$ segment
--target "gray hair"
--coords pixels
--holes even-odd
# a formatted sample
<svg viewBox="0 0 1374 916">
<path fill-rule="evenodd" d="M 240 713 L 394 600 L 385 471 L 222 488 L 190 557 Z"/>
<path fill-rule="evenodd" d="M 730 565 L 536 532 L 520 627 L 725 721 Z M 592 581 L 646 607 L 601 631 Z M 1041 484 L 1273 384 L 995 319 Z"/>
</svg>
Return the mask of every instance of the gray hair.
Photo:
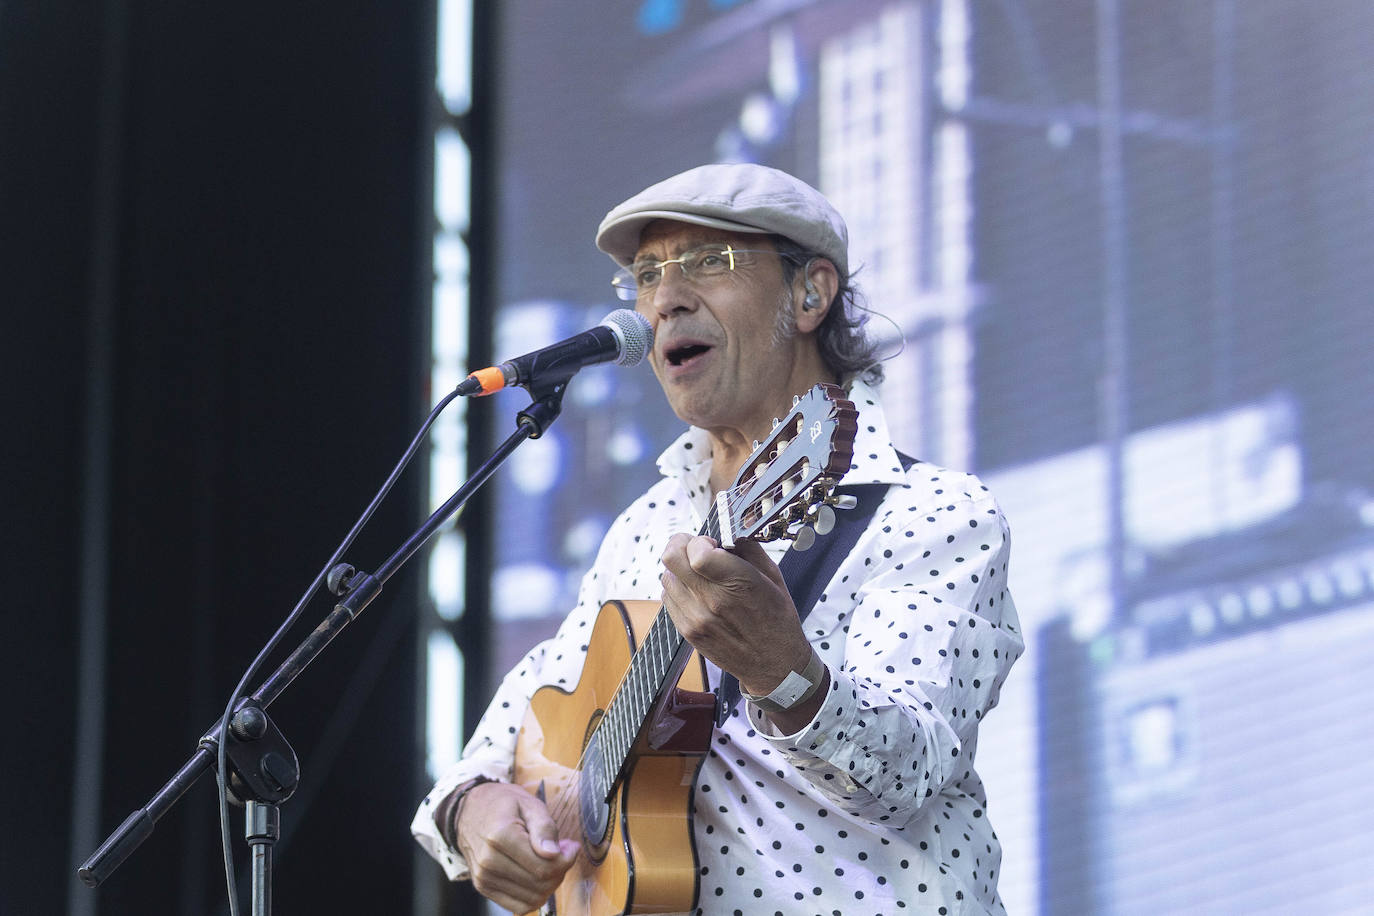
<svg viewBox="0 0 1374 916">
<path fill-rule="evenodd" d="M 824 320 L 816 333 L 820 353 L 827 366 L 843 381 L 856 376 L 870 385 L 882 381 L 883 369 L 878 356 L 878 345 L 865 336 L 864 329 L 869 316 L 861 293 L 852 281 L 852 275 L 841 274 L 837 291 Z M 781 258 L 784 283 L 791 284 L 799 271 L 812 260 L 825 255 L 810 251 L 786 238 L 775 235 L 771 238 Z"/>
</svg>

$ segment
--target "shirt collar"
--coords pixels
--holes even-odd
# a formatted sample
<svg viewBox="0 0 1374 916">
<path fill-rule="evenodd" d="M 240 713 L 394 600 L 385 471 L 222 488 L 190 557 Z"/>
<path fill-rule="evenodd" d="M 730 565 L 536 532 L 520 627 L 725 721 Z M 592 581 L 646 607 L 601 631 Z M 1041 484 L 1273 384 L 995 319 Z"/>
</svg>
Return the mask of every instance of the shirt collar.
<svg viewBox="0 0 1374 916">
<path fill-rule="evenodd" d="M 841 480 L 841 487 L 867 484 L 900 484 L 905 482 L 905 473 L 896 448 L 893 444 L 883 408 L 876 389 L 858 379 L 849 386 L 850 398 L 858 411 L 857 429 L 850 469 Z"/>
</svg>

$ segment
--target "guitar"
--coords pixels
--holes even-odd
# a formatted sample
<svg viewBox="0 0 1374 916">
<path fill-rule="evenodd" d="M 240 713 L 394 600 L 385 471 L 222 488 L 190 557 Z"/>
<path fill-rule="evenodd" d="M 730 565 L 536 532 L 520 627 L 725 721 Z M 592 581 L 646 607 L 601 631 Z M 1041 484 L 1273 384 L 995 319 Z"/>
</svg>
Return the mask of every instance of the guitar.
<svg viewBox="0 0 1374 916">
<path fill-rule="evenodd" d="M 660 603 L 612 601 L 601 607 L 589 641 L 584 671 L 573 692 L 546 685 L 534 694 L 517 739 L 513 780 L 545 801 L 563 837 L 578 840 L 581 851 L 550 900 L 536 913 L 546 916 L 604 916 L 685 911 L 695 904 L 698 877 L 691 824 L 691 793 L 712 732 L 716 696 L 707 690 L 704 662 L 678 632 Z M 822 383 L 794 401 L 792 410 L 754 450 L 729 488 L 719 493 L 702 530 L 727 549 L 742 540 L 766 541 L 789 537 L 800 548 L 833 525 L 834 487 L 850 465 L 858 413 L 839 387 Z"/>
</svg>

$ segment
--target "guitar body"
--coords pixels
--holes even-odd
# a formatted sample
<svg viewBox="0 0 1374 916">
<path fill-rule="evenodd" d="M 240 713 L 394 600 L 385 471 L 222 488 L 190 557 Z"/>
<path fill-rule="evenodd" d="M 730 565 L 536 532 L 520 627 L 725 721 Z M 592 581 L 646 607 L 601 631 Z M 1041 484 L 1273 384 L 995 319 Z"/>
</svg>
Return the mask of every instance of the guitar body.
<svg viewBox="0 0 1374 916">
<path fill-rule="evenodd" d="M 706 690 L 705 668 L 699 656 L 693 654 L 676 686 L 637 742 L 608 807 L 583 790 L 583 755 L 631 662 L 635 650 L 660 607 L 656 601 L 610 602 L 601 608 L 588 645 L 588 658 L 580 681 L 572 692 L 546 686 L 534 694 L 517 740 L 514 781 L 544 799 L 559 826 L 561 837 L 579 840 L 583 849 L 543 912 L 564 916 L 610 916 L 614 914 L 669 913 L 690 910 L 695 902 L 698 875 L 691 824 L 691 797 L 696 774 L 709 745 L 715 697 Z"/>
</svg>

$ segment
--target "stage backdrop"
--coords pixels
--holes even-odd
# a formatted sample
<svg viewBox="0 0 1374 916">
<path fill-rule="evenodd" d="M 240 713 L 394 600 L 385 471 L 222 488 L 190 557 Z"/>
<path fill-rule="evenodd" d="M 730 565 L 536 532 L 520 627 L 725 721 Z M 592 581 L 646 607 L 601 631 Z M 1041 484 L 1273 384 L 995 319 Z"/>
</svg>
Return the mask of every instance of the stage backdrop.
<svg viewBox="0 0 1374 916">
<path fill-rule="evenodd" d="M 1374 747 L 1374 509 L 1374 369 L 1370 366 L 1374 161 L 1367 141 L 1374 127 L 1373 8 L 1363 0 L 1202 0 L 793 0 L 618 0 L 595 5 L 509 0 L 501 5 L 494 142 L 496 222 L 485 267 L 495 273 L 497 356 L 513 355 L 592 324 L 618 305 L 607 282 L 613 265 L 593 247 L 593 231 L 606 209 L 654 180 L 707 161 L 750 160 L 787 169 L 820 187 L 849 219 L 857 280 L 877 314 L 869 328 L 888 343 L 886 394 L 899 446 L 925 459 L 978 471 L 1000 497 L 1014 527 L 1013 586 L 1029 646 L 983 730 L 979 761 L 1006 856 L 1000 884 L 1010 913 L 1353 912 L 1374 893 L 1374 796 L 1359 773 Z M 654 458 L 679 429 L 647 368 L 586 370 L 571 384 L 564 417 L 547 437 L 524 448 L 497 479 L 500 535 L 490 581 L 496 677 L 564 614 L 610 518 L 655 477 Z M 515 392 L 478 407 L 505 418 L 524 404 Z"/>
</svg>

